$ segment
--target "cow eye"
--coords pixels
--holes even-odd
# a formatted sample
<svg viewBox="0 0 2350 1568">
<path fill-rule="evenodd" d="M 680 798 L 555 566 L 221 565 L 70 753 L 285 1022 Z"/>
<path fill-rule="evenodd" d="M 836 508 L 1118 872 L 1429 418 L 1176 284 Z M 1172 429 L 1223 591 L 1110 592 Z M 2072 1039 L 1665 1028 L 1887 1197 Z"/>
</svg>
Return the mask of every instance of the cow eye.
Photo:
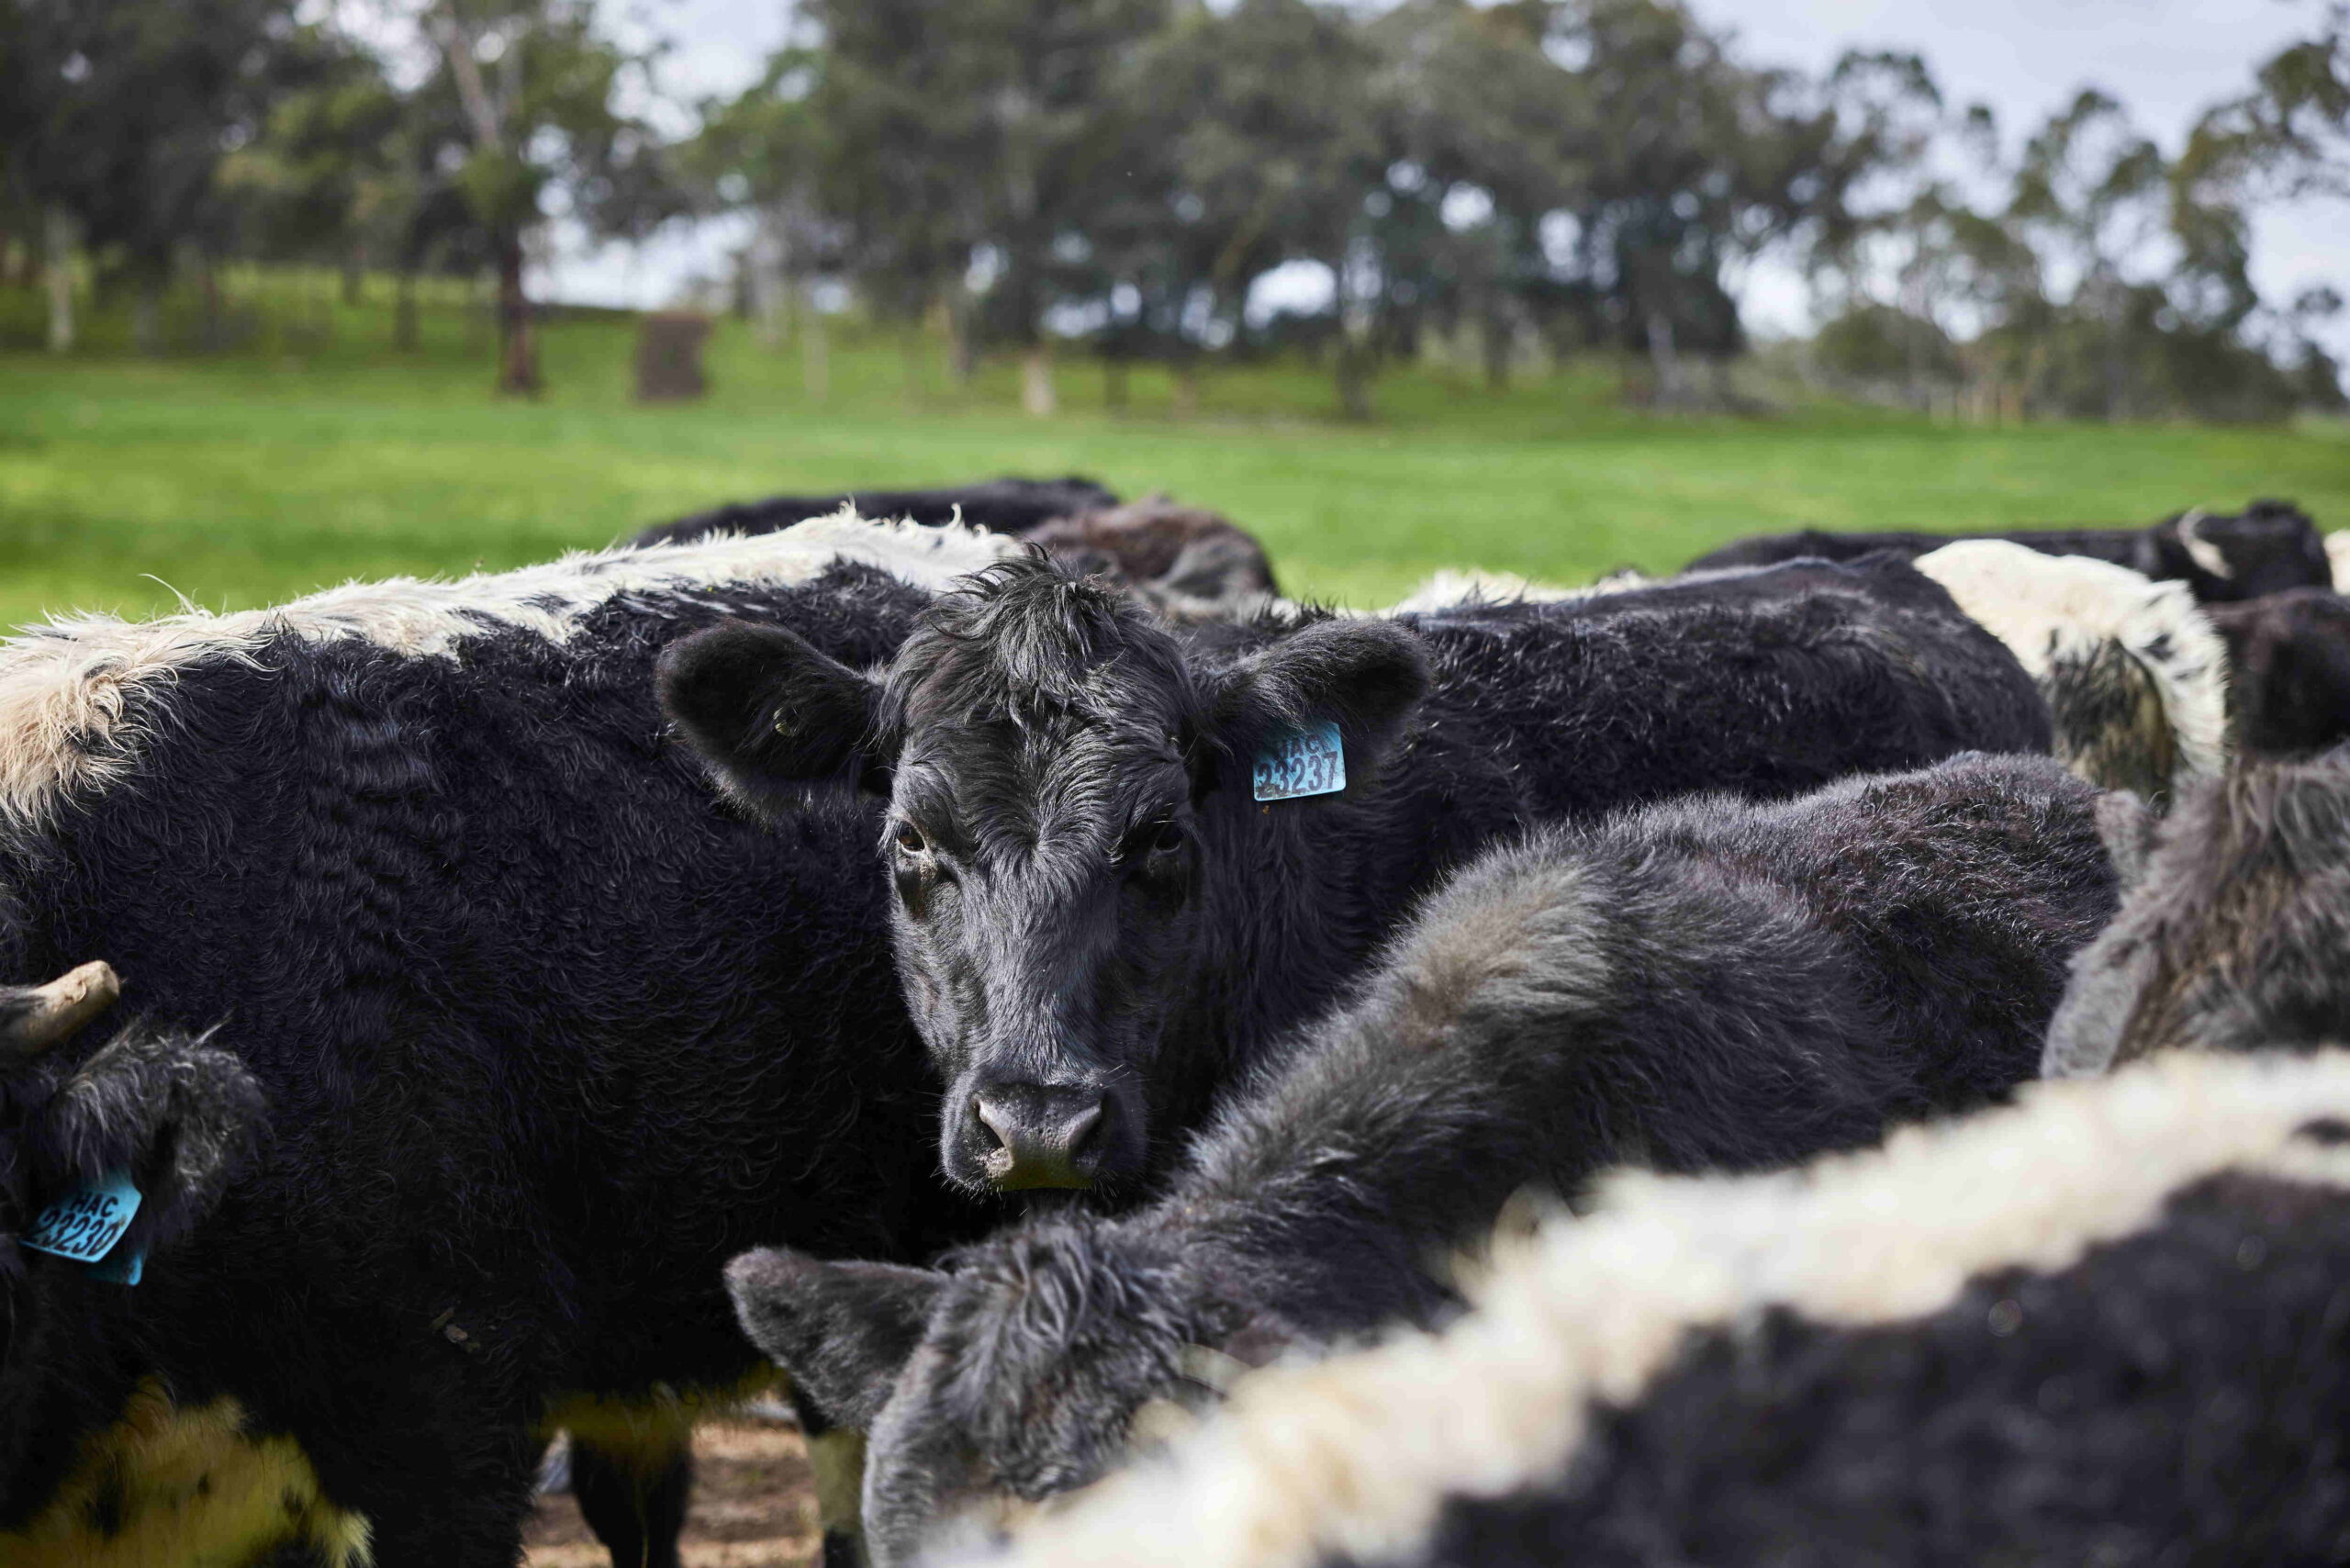
<svg viewBox="0 0 2350 1568">
<path fill-rule="evenodd" d="M 891 832 L 891 843 L 899 852 L 910 857 L 919 856 L 926 852 L 929 846 L 926 839 L 919 828 L 909 821 L 900 821 Z"/>
<path fill-rule="evenodd" d="M 1185 842 L 1185 834 L 1179 823 L 1171 821 L 1159 823 L 1145 832 L 1143 842 L 1148 853 L 1154 856 L 1166 856 L 1181 851 Z"/>
</svg>

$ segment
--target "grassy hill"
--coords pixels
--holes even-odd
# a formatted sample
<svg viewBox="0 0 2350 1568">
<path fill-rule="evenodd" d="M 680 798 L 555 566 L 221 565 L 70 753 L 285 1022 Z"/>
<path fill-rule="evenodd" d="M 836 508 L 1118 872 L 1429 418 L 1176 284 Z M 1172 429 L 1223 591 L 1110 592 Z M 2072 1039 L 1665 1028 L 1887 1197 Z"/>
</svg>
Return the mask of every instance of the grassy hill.
<svg viewBox="0 0 2350 1568">
<path fill-rule="evenodd" d="M 1613 372 L 1600 365 L 1488 394 L 1469 374 L 1399 370 L 1381 382 L 1376 424 L 1336 422 L 1326 381 L 1304 365 L 1212 371 L 1198 416 L 1178 420 L 1165 377 L 1137 370 L 1124 409 L 1108 408 L 1098 367 L 1064 366 L 1065 414 L 1042 421 L 1017 413 L 1008 368 L 950 386 L 931 345 L 845 331 L 833 348 L 828 396 L 809 396 L 799 354 L 763 351 L 741 324 L 722 322 L 711 347 L 714 393 L 696 405 L 639 409 L 628 399 L 629 319 L 580 313 L 548 327 L 544 399 L 504 402 L 489 396 L 487 333 L 453 307 L 428 312 L 425 349 L 405 357 L 389 350 L 387 310 L 330 308 L 319 296 L 303 330 L 262 330 L 231 355 L 142 361 L 101 346 L 88 358 L 0 353 L 0 624 L 76 606 L 145 614 L 185 598 L 214 609 L 260 605 L 350 577 L 518 566 L 718 501 L 780 491 L 950 482 L 1004 474 L 1090 473 L 1127 494 L 1159 489 L 1219 509 L 1261 534 L 1294 592 L 1365 603 L 1395 596 L 1435 567 L 1471 564 L 1574 581 L 1623 564 L 1661 570 L 1740 532 L 1793 526 L 1967 528 L 1997 524 L 2140 521 L 2188 505 L 2232 507 L 2256 494 L 2296 498 L 2329 527 L 2350 526 L 2350 432 L 2336 424 L 2279 430 L 2042 425 L 1990 431 L 1807 400 L 1762 419 L 1659 419 L 1618 407 Z"/>
</svg>

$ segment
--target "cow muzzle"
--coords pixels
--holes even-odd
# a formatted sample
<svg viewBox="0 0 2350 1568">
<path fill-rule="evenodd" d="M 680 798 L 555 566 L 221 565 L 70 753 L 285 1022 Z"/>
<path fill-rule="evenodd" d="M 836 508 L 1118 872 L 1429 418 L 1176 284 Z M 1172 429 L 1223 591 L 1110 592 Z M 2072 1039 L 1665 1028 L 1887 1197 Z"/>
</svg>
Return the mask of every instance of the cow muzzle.
<svg viewBox="0 0 2350 1568">
<path fill-rule="evenodd" d="M 1111 1147 L 1112 1102 L 1098 1087 L 1004 1081 L 979 1088 L 969 1102 L 971 1129 L 968 1143 L 986 1182 L 1001 1191 L 1089 1187 L 1097 1180 Z"/>
</svg>

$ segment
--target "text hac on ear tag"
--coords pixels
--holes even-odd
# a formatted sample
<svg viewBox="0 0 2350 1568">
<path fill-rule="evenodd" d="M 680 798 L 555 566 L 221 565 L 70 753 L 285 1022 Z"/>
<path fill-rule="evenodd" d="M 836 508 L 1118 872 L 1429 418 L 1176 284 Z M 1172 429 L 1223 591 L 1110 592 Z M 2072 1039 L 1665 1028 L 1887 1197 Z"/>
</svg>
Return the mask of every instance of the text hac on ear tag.
<svg viewBox="0 0 2350 1568">
<path fill-rule="evenodd" d="M 78 1189 L 45 1208 L 21 1239 L 24 1246 L 87 1264 L 106 1257 L 128 1229 L 140 1204 L 141 1195 L 126 1172 L 114 1172 Z"/>
<path fill-rule="evenodd" d="M 1260 801 L 1292 799 L 1342 791 L 1347 782 L 1340 731 L 1335 722 L 1324 721 L 1295 730 L 1277 739 L 1255 758 L 1252 776 L 1254 800 Z"/>
</svg>

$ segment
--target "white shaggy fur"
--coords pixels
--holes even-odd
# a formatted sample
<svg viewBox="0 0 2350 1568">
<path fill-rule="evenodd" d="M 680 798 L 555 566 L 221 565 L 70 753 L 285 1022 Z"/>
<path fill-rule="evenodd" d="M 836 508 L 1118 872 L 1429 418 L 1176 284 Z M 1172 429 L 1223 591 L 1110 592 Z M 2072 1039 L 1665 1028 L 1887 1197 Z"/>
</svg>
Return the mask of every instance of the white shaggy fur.
<svg viewBox="0 0 2350 1568">
<path fill-rule="evenodd" d="M 2058 663 L 2085 660 L 2101 642 L 2118 644 L 2154 680 L 2177 750 L 2171 783 L 2174 795 L 2196 779 L 2216 776 L 2227 767 L 2230 746 L 2226 708 L 2226 646 L 2183 582 L 2153 581 L 2127 567 L 2085 556 L 2051 556 L 2006 541 L 1970 539 L 1918 557 L 1915 566 L 1945 588 L 1966 614 L 1998 636 L 2043 687 Z"/>
<path fill-rule="evenodd" d="M 724 585 L 785 585 L 808 580 L 835 560 L 868 563 L 918 586 L 939 587 L 1021 548 L 1009 538 L 959 526 L 944 528 L 863 521 L 847 510 L 764 535 L 725 534 L 688 543 L 575 553 L 543 566 L 448 580 L 399 577 L 348 584 L 273 608 L 218 614 L 197 609 L 141 622 L 93 613 L 61 617 L 0 642 L 0 823 L 18 831 L 38 828 L 75 790 L 106 787 L 135 767 L 140 738 L 124 720 L 129 695 L 204 658 L 252 660 L 263 641 L 282 634 L 322 641 L 356 637 L 413 658 L 448 656 L 462 638 L 501 627 L 520 628 L 561 644 L 597 606 L 623 592 L 688 591 Z"/>
<path fill-rule="evenodd" d="M 1800 1171 L 1744 1179 L 1619 1175 L 1604 1191 L 1595 1215 L 1556 1218 L 1498 1262 L 1476 1292 L 1478 1308 L 1442 1334 L 1404 1333 L 1373 1350 L 1242 1378 L 1225 1410 L 1169 1450 L 1038 1519 L 1017 1540 L 1008 1561 L 1032 1568 L 1117 1562 L 1136 1568 L 1299 1568 L 1329 1552 L 1376 1563 L 1424 1540 L 1449 1495 L 1498 1495 L 1557 1474 L 1582 1439 L 1591 1401 L 1630 1403 L 1670 1362 L 1686 1329 L 1735 1324 L 1776 1303 L 1817 1321 L 1874 1325 L 1945 1309 L 1973 1276 L 2009 1267 L 2060 1271 L 2093 1247 L 2145 1229 L 2178 1189 L 2221 1171 L 2246 1168 L 2303 1182 L 2350 1187 L 2350 1150 L 2293 1137 L 2312 1117 L 2350 1117 L 2350 1054 L 2311 1058 L 2171 1054 L 2097 1081 L 2031 1085 L 2020 1106 L 1897 1135 L 1882 1150 L 1826 1159 Z"/>
<path fill-rule="evenodd" d="M 1445 568 L 1431 575 L 1408 596 L 1378 614 L 1384 616 L 1410 613 L 1430 613 L 1467 603 L 1556 602 L 1584 599 L 1640 586 L 1651 580 L 1636 571 L 1615 572 L 1593 584 L 1574 588 L 1541 582 L 1514 573 L 1471 569 Z"/>
<path fill-rule="evenodd" d="M 2350 593 L 2350 530 L 2343 530 L 2325 534 L 2324 543 L 2331 568 L 2333 590 L 2338 593 Z"/>
</svg>

